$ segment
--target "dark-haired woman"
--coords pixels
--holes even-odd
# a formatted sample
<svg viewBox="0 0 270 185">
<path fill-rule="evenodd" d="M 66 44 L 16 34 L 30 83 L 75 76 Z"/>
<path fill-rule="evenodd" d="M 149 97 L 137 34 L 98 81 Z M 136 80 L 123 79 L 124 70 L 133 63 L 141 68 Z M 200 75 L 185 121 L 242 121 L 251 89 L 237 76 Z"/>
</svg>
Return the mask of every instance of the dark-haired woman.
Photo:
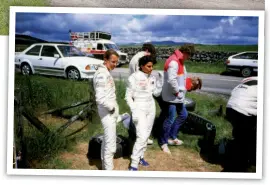
<svg viewBox="0 0 270 185">
<path fill-rule="evenodd" d="M 153 126 L 155 115 L 156 109 L 154 100 L 153 95 L 158 96 L 161 92 L 162 87 L 162 83 L 159 79 L 158 82 L 155 77 L 151 74 L 153 69 L 153 61 L 154 59 L 150 56 L 144 56 L 139 59 L 139 70 L 131 75 L 128 79 L 128 83 L 125 98 L 129 106 L 132 113 L 132 118 L 136 128 L 136 141 L 134 145 L 131 157 L 131 164 L 128 170 L 135 171 L 138 169 L 138 165 L 140 164 L 144 166 L 150 165 L 145 161 L 143 157 L 146 150 L 147 145 L 147 141 L 150 135 Z"/>
</svg>

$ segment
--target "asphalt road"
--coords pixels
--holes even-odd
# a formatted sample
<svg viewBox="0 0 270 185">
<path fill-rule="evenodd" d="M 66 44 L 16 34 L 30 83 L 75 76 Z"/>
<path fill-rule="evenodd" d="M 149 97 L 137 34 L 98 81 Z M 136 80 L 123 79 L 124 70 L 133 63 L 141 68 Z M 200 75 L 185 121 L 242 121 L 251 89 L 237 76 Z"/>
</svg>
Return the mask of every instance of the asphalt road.
<svg viewBox="0 0 270 185">
<path fill-rule="evenodd" d="M 151 8 L 186 9 L 220 9 L 227 10 L 225 9 L 238 10 L 265 10 L 265 0 L 209 0 L 205 1 L 201 0 L 147 0 L 50 0 L 50 5 L 58 7 L 90 7 L 123 8 Z"/>
<path fill-rule="evenodd" d="M 224 76 L 215 74 L 211 74 L 193 73 L 188 73 L 188 76 L 196 76 L 201 77 L 201 78 L 203 82 L 203 86 L 201 90 L 201 91 L 215 93 L 230 95 L 231 92 L 233 88 L 239 84 L 243 78 L 239 77 L 228 76 Z M 129 75 L 128 70 L 127 68 L 116 68 L 111 72 L 113 77 L 117 79 L 119 79 L 121 78 L 125 80 L 127 79 Z M 157 74 L 157 70 L 153 72 L 154 75 Z"/>
</svg>

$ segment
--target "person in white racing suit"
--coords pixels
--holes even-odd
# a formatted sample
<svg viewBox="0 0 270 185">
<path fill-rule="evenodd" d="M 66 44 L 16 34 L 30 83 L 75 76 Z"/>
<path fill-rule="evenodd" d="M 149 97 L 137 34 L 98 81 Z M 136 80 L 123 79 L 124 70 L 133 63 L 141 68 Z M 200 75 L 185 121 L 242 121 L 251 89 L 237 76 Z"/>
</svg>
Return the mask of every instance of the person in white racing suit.
<svg viewBox="0 0 270 185">
<path fill-rule="evenodd" d="M 256 165 L 256 145 L 257 123 L 257 77 L 250 77 L 242 80 L 240 84 L 234 88 L 227 104 L 226 113 L 226 117 L 232 126 L 232 133 L 233 139 L 231 142 L 232 149 L 228 149 L 226 155 L 224 167 L 224 171 L 237 172 L 246 172 L 251 165 Z"/>
<path fill-rule="evenodd" d="M 156 109 L 154 100 L 153 95 L 157 96 L 161 93 L 162 87 L 162 82 L 156 80 L 156 77 L 151 74 L 153 67 L 152 56 L 143 56 L 139 61 L 139 70 L 131 75 L 128 79 L 128 83 L 125 96 L 126 101 L 129 106 L 132 113 L 133 122 L 134 122 L 136 130 L 136 141 L 134 145 L 131 157 L 131 164 L 128 170 L 137 171 L 139 163 L 145 166 L 149 165 L 143 158 L 147 145 L 147 141 L 151 133 L 155 117 Z"/>
<path fill-rule="evenodd" d="M 118 117 L 119 112 L 119 108 L 116 99 L 115 88 L 115 84 L 110 72 L 112 70 L 115 68 L 118 62 L 119 56 L 116 51 L 110 49 L 105 52 L 104 57 L 104 63 L 99 66 L 93 78 L 93 83 L 98 110 L 98 114 L 99 114 L 104 131 L 104 138 L 102 144 L 101 150 L 102 170 L 113 170 L 114 167 L 113 162 L 113 158 L 116 151 L 116 125 Z"/>
<path fill-rule="evenodd" d="M 131 60 L 129 64 L 129 75 L 131 75 L 135 72 L 139 70 L 139 59 L 144 56 L 149 55 L 153 56 L 153 60 L 154 60 L 153 62 L 155 65 L 156 61 L 155 57 L 156 55 L 156 51 L 154 46 L 150 43 L 144 43 L 142 47 L 142 51 L 139 52 L 134 55 Z"/>
<path fill-rule="evenodd" d="M 134 55 L 131 60 L 129 64 L 129 75 L 131 75 L 139 70 L 139 59 L 144 56 L 151 55 L 153 59 L 153 64 L 157 63 L 156 62 L 156 58 L 155 60 L 156 54 L 156 50 L 154 46 L 150 43 L 144 43 L 142 47 L 142 50 Z M 152 140 L 149 138 L 147 142 L 147 144 L 151 145 L 153 144 L 153 140 Z"/>
</svg>

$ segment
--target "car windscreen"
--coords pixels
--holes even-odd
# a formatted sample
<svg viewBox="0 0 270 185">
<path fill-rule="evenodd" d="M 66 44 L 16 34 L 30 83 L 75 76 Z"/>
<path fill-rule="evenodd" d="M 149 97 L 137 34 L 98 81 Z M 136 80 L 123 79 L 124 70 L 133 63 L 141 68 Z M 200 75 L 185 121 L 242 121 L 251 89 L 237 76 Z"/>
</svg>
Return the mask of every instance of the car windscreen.
<svg viewBox="0 0 270 185">
<path fill-rule="evenodd" d="M 108 43 L 104 44 L 104 45 L 107 49 L 111 49 L 118 50 L 120 49 L 116 46 L 118 45 L 112 44 L 106 44 Z"/>
<path fill-rule="evenodd" d="M 58 46 L 59 49 L 62 53 L 64 57 L 80 56 L 85 56 L 85 54 L 75 47 L 73 46 Z"/>
</svg>

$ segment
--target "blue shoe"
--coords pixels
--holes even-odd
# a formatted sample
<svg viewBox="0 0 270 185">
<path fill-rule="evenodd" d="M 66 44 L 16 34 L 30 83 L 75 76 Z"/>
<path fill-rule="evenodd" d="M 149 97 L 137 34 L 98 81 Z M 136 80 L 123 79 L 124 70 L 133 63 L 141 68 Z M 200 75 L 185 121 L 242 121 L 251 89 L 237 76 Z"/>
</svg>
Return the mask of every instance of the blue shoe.
<svg viewBox="0 0 270 185">
<path fill-rule="evenodd" d="M 138 169 L 130 166 L 129 169 L 129 171 L 138 171 Z"/>
<path fill-rule="evenodd" d="M 141 164 L 143 166 L 149 166 L 149 163 L 144 160 L 144 158 L 141 158 L 139 162 L 139 164 Z"/>
</svg>

